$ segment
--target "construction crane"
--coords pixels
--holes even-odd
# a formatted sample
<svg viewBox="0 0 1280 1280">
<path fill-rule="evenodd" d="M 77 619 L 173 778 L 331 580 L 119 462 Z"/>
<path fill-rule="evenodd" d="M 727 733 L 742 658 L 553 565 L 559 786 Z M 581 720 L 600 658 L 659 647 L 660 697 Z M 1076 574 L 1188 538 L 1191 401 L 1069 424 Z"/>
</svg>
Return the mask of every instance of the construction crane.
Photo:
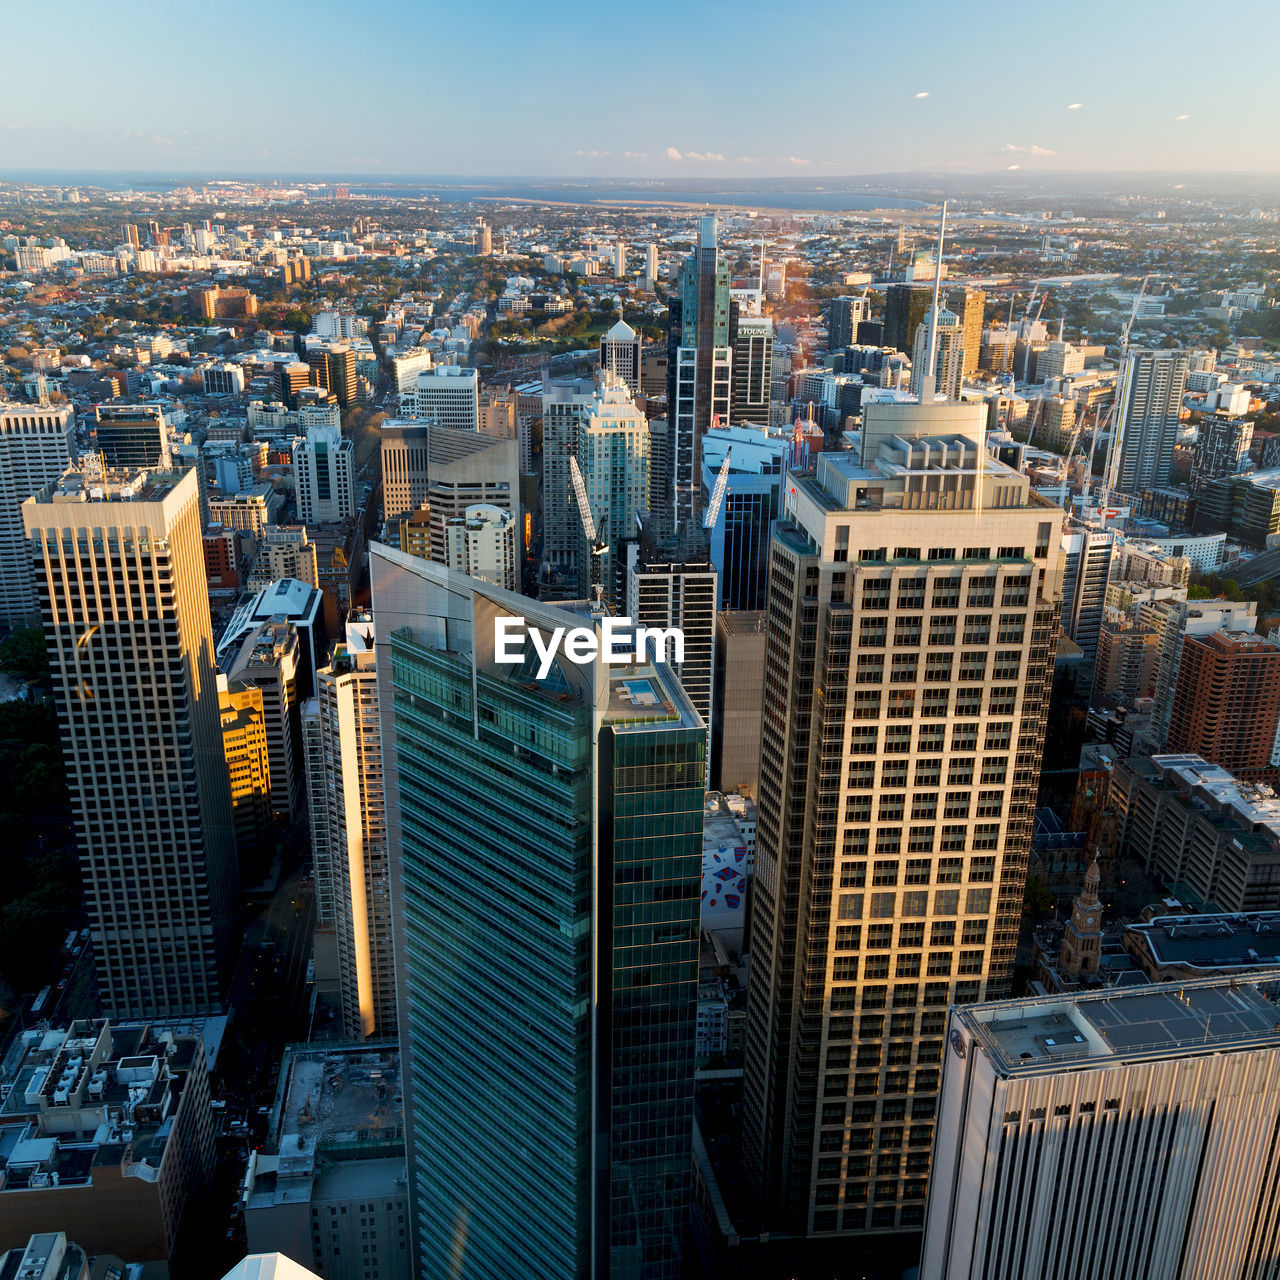
<svg viewBox="0 0 1280 1280">
<path fill-rule="evenodd" d="M 703 519 L 703 529 L 711 529 L 715 526 L 727 489 L 730 467 L 731 452 L 727 451 L 714 485 Z"/>
<path fill-rule="evenodd" d="M 590 508 L 585 482 L 576 457 L 570 453 L 569 460 L 571 484 L 578 507 L 581 521 L 591 552 L 591 577 L 593 598 L 596 604 L 600 604 L 603 591 L 601 561 L 609 546 L 599 535 Z"/>
<path fill-rule="evenodd" d="M 1029 366 L 1031 351 L 1031 335 L 1033 327 L 1039 322 L 1048 294 L 1047 288 L 1041 293 L 1039 302 L 1033 318 L 1030 314 L 1031 304 L 1035 298 L 1034 291 L 1028 303 L 1027 314 L 1024 318 L 1024 325 L 1029 320 L 1030 322 L 1023 337 L 1024 343 L 1024 357 L 1023 382 L 1026 383 L 1029 379 Z M 1037 282 L 1037 290 L 1040 282 Z"/>
<path fill-rule="evenodd" d="M 1120 362 L 1117 383 L 1107 420 L 1109 426 L 1116 417 L 1116 411 L 1123 398 L 1123 383 L 1126 375 L 1125 360 L 1128 354 L 1131 332 L 1136 321 L 1147 286 L 1151 277 L 1148 273 L 1143 278 L 1136 294 L 1129 317 L 1122 330 L 1120 344 Z M 1120 447 L 1122 443 L 1124 423 L 1122 414 L 1109 441 L 1107 464 L 1099 497 L 1100 509 L 1106 508 L 1112 489 L 1116 487 L 1119 479 Z"/>
</svg>

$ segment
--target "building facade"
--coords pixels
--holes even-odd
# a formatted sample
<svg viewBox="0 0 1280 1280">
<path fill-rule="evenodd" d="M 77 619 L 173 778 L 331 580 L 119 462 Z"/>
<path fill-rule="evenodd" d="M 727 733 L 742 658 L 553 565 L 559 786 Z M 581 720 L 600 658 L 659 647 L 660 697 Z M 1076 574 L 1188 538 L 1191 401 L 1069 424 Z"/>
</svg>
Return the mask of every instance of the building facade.
<svg viewBox="0 0 1280 1280">
<path fill-rule="evenodd" d="M 301 524 L 336 523 L 355 517 L 356 511 L 354 460 L 354 442 L 333 427 L 315 427 L 293 441 L 292 456 L 295 476 L 298 519 Z"/>
<path fill-rule="evenodd" d="M 193 472 L 69 473 L 22 504 L 48 650 L 103 1008 L 113 1017 L 159 1017 L 219 1011 L 235 943 L 238 881 L 230 791 L 223 751 L 196 479 Z"/>
<path fill-rule="evenodd" d="M 1167 485 L 1170 480 L 1179 419 L 1188 369 L 1188 356 L 1183 351 L 1133 349 L 1125 354 L 1120 367 L 1115 423 L 1116 435 L 1112 443 L 1107 472 L 1110 489 L 1135 494 L 1143 488 Z"/>
<path fill-rule="evenodd" d="M 811 1235 L 918 1228 L 922 1222 L 947 1007 L 1007 992 L 1014 960 L 1059 617 L 1059 510 L 1031 491 L 1028 480 L 986 454 L 982 405 L 909 403 L 885 393 L 864 406 L 861 455 L 820 453 L 816 472 L 792 472 L 771 549 L 744 1086 L 744 1158 L 771 1225 Z"/>
</svg>

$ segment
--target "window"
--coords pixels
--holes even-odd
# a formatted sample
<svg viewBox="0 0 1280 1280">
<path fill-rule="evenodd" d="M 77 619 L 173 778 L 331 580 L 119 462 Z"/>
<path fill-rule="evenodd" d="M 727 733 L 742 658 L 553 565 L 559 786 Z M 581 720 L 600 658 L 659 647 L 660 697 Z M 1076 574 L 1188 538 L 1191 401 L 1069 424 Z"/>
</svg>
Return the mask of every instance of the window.
<svg viewBox="0 0 1280 1280">
<path fill-rule="evenodd" d="M 855 684 L 881 684 L 883 680 L 883 655 L 875 654 L 858 654 L 855 672 Z"/>
<path fill-rule="evenodd" d="M 885 761 L 881 767 L 881 785 L 888 788 L 907 787 L 909 766 L 907 761 Z"/>
<path fill-rule="evenodd" d="M 967 830 L 963 824 L 948 824 L 943 826 L 940 844 L 940 848 L 945 851 L 963 851 L 966 842 Z"/>
<path fill-rule="evenodd" d="M 934 609 L 953 609 L 959 606 L 961 580 L 959 576 L 948 577 L 935 579 L 931 604 Z"/>
<path fill-rule="evenodd" d="M 1021 658 L 1021 653 L 1017 650 L 998 650 L 995 654 L 992 671 L 992 679 L 1002 681 L 1016 681 L 1019 675 Z"/>
<path fill-rule="evenodd" d="M 838 900 L 838 919 L 847 920 L 857 920 L 862 918 L 863 910 L 863 893 L 841 893 Z"/>
<path fill-rule="evenodd" d="M 896 894 L 891 891 L 871 894 L 871 909 L 870 914 L 872 918 L 893 918 L 895 905 Z"/>
<path fill-rule="evenodd" d="M 954 713 L 959 717 L 970 717 L 980 715 L 982 710 L 982 687 L 968 687 L 957 689 Z"/>
<path fill-rule="evenodd" d="M 1031 580 L 1029 576 L 1006 579 L 1003 588 L 1001 602 L 1003 606 L 1026 606 L 1029 602 Z M 1021 552 L 1022 548 L 1002 548 L 1001 551 L 1012 550 Z M 1001 557 L 1004 558 L 1023 558 L 1019 555 L 1015 557 Z"/>
<path fill-rule="evenodd" d="M 905 793 L 891 793 L 882 795 L 879 802 L 878 821 L 900 821 L 904 818 L 905 804 Z"/>
<path fill-rule="evenodd" d="M 1047 557 L 1052 536 L 1053 522 L 1041 522 L 1038 526 L 1036 545 L 1034 553 L 1035 558 L 1039 559 Z"/>
<path fill-rule="evenodd" d="M 990 560 L 990 547 L 970 547 L 964 549 L 964 559 L 969 560 Z"/>
<path fill-rule="evenodd" d="M 926 689 L 922 692 L 920 709 L 922 717 L 931 718 L 945 718 L 948 714 L 950 691 L 947 687 L 939 689 Z M 928 676 L 926 671 L 926 680 Z"/>
<path fill-rule="evenodd" d="M 867 795 L 857 795 L 846 798 L 845 821 L 854 823 L 870 821 L 871 809 L 871 797 Z"/>
<path fill-rule="evenodd" d="M 852 762 L 848 768 L 848 787 L 852 789 L 871 789 L 874 785 L 874 772 L 875 766 L 873 762 Z"/>
<path fill-rule="evenodd" d="M 932 923 L 930 934 L 930 946 L 935 947 L 950 947 L 954 945 L 956 925 L 955 920 L 949 921 L 936 921 Z"/>
<path fill-rule="evenodd" d="M 1012 722 L 1003 721 L 988 723 L 984 743 L 984 749 L 990 751 L 1007 751 L 1010 747 L 1012 735 Z"/>
<path fill-rule="evenodd" d="M 1001 644 L 1021 644 L 1024 638 L 1025 618 L 1023 614 L 1000 614 L 997 642 Z"/>
<path fill-rule="evenodd" d="M 985 645 L 989 643 L 990 635 L 990 615 L 966 615 L 963 633 L 963 644 L 968 645 Z M 969 678 L 962 673 L 962 679 Z"/>
<path fill-rule="evenodd" d="M 970 578 L 966 602 L 967 606 L 980 608 L 989 607 L 994 603 L 994 592 L 996 584 L 996 579 L 994 575 L 978 576 Z"/>
<path fill-rule="evenodd" d="M 908 852 L 932 852 L 934 847 L 934 828 L 930 826 L 914 826 L 909 829 L 908 846 Z"/>
<path fill-rule="evenodd" d="M 851 729 L 850 750 L 851 754 L 874 755 L 877 749 L 878 733 L 878 726 L 855 726 Z"/>
<path fill-rule="evenodd" d="M 834 958 L 832 975 L 834 981 L 856 981 L 858 976 L 859 960 L 858 956 L 840 955 Z"/>
<path fill-rule="evenodd" d="M 894 558 L 898 560 L 919 561 L 921 557 L 919 547 L 897 547 L 894 552 Z"/>
<path fill-rule="evenodd" d="M 931 877 L 931 859 L 915 858 L 917 859 L 908 859 L 906 864 L 905 883 L 909 885 L 916 884 L 929 884 Z"/>
<path fill-rule="evenodd" d="M 923 610 L 925 599 L 925 581 L 909 579 L 900 581 L 898 585 L 897 606 L 898 610 Z M 917 618 L 912 620 L 919 623 L 921 619 Z"/>
<path fill-rule="evenodd" d="M 915 692 L 911 689 L 893 689 L 889 694 L 887 709 L 887 716 L 892 719 L 911 719 L 914 713 L 914 706 Z"/>
<path fill-rule="evenodd" d="M 968 818 L 971 801 L 971 793 L 967 790 L 947 791 L 943 817 L 951 819 Z"/>
<path fill-rule="evenodd" d="M 859 950 L 861 937 L 861 925 L 838 925 L 836 929 L 836 950 L 846 951 Z"/>
<path fill-rule="evenodd" d="M 899 754 L 906 754 L 910 752 L 911 746 L 911 725 L 892 725 L 886 727 L 885 734 L 884 749 L 886 753 Z"/>
<path fill-rule="evenodd" d="M 900 913 L 905 917 L 919 917 L 927 914 L 927 902 L 928 896 L 927 891 L 919 890 L 905 891 L 901 896 Z"/>
<path fill-rule="evenodd" d="M 936 792 L 917 792 L 913 798 L 911 815 L 913 819 L 932 819 L 936 817 L 938 796 Z"/>
<path fill-rule="evenodd" d="M 995 860 L 994 856 L 985 855 L 976 857 L 971 860 L 969 871 L 969 882 L 993 882 L 994 876 Z"/>
<path fill-rule="evenodd" d="M 974 828 L 972 846 L 975 850 L 982 849 L 999 849 L 1000 823 L 995 823 L 977 823 Z"/>
<path fill-rule="evenodd" d="M 864 975 L 869 980 L 880 980 L 887 979 L 889 975 L 889 956 L 867 956 Z"/>
<path fill-rule="evenodd" d="M 901 842 L 901 827 L 882 827 L 877 829 L 876 854 L 896 854 L 900 852 Z"/>
<path fill-rule="evenodd" d="M 915 786 L 924 787 L 939 785 L 941 780 L 941 768 L 942 762 L 940 758 L 922 758 L 916 761 Z"/>
<path fill-rule="evenodd" d="M 866 863 L 861 861 L 842 863 L 840 888 L 858 888 L 865 887 L 866 881 Z M 860 843 L 865 846 L 866 832 L 861 832 L 863 839 Z"/>
<path fill-rule="evenodd" d="M 881 703 L 881 692 L 877 690 L 854 690 L 851 706 L 851 719 L 879 719 Z"/>
<path fill-rule="evenodd" d="M 875 580 L 870 580 L 863 583 L 862 606 L 863 610 L 887 610 L 890 605 L 890 585 L 887 581 Z"/>
<path fill-rule="evenodd" d="M 959 722 L 954 725 L 952 730 L 951 747 L 952 751 L 971 751 L 976 750 L 978 741 L 978 730 L 979 726 L 977 722 Z"/>
<path fill-rule="evenodd" d="M 918 676 L 918 656 L 914 654 L 906 654 L 894 653 L 891 658 L 890 683 L 914 683 Z"/>
<path fill-rule="evenodd" d="M 974 888 L 967 891 L 965 913 L 970 914 L 985 914 L 989 912 L 991 900 L 991 888 Z"/>
<path fill-rule="evenodd" d="M 925 679 L 926 683 L 946 683 L 951 680 L 952 664 L 952 653 L 935 653 L 931 652 L 926 655 Z"/>
<path fill-rule="evenodd" d="M 877 617 L 863 617 L 860 622 L 859 644 L 864 648 L 886 646 L 888 633 L 887 618 Z"/>
<path fill-rule="evenodd" d="M 975 920 L 966 920 L 963 925 L 962 938 L 962 945 L 969 946 L 979 946 L 985 943 L 987 935 L 988 923 L 984 918 Z"/>
<path fill-rule="evenodd" d="M 869 548 L 860 550 L 858 558 L 860 562 L 865 562 L 882 563 L 886 561 L 887 555 L 887 548 L 881 548 L 872 549 Z"/>
<path fill-rule="evenodd" d="M 962 653 L 958 678 L 962 682 L 981 682 L 985 680 L 986 662 L 986 651 L 980 650 Z"/>
<path fill-rule="evenodd" d="M 914 948 L 923 946 L 925 927 L 923 922 L 902 923 L 899 927 L 898 946 L 901 948 Z"/>
<path fill-rule="evenodd" d="M 957 884 L 961 882 L 963 865 L 963 859 L 956 857 L 940 858 L 937 865 L 937 883 Z"/>
<path fill-rule="evenodd" d="M 899 977 L 919 977 L 921 968 L 921 956 L 919 952 L 909 954 L 899 954 L 896 959 L 895 975 Z"/>
<path fill-rule="evenodd" d="M 900 870 L 899 863 L 893 860 L 879 860 L 874 863 L 873 884 L 879 886 L 892 886 L 897 884 Z"/>
<path fill-rule="evenodd" d="M 990 691 L 988 707 L 988 714 L 1001 716 L 1014 714 L 1016 705 L 1017 691 L 1016 686 L 993 686 Z"/>
<path fill-rule="evenodd" d="M 947 780 L 949 785 L 956 786 L 965 786 L 973 784 L 974 760 L 971 756 L 951 760 L 949 767 Z"/>
<path fill-rule="evenodd" d="M 997 784 L 1005 782 L 1007 771 L 1007 757 L 1001 756 L 984 758 L 981 773 L 981 783 L 986 784 Z"/>
<path fill-rule="evenodd" d="M 954 561 L 956 557 L 955 548 L 933 548 L 929 550 L 928 557 L 929 561 Z"/>
<path fill-rule="evenodd" d="M 934 914 L 940 916 L 948 916 L 957 915 L 959 908 L 959 890 L 951 889 L 940 889 L 935 891 L 934 900 Z"/>
<path fill-rule="evenodd" d="M 927 972 L 929 976 L 935 976 L 950 975 L 952 966 L 952 952 L 946 951 L 944 952 L 931 952 L 929 958 Z"/>
<path fill-rule="evenodd" d="M 977 817 L 1001 817 L 1003 810 L 1003 792 L 997 790 L 979 791 L 976 812 Z"/>
</svg>

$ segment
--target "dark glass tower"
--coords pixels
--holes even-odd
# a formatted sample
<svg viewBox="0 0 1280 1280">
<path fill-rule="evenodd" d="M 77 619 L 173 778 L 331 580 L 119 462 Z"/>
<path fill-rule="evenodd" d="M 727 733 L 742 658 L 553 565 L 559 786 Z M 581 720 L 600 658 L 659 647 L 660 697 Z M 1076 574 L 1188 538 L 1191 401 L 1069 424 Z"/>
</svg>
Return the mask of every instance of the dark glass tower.
<svg viewBox="0 0 1280 1280">
<path fill-rule="evenodd" d="M 523 666 L 497 664 L 493 620 L 518 615 L 546 636 L 556 627 L 591 625 L 588 617 L 506 593 L 429 562 L 378 546 L 371 557 L 374 598 L 389 679 L 380 690 L 395 907 L 412 1209 L 419 1273 L 508 1278 L 516 1251 L 523 1277 L 676 1280 L 689 1221 L 705 727 L 665 664 L 579 665 L 560 656 L 541 677 L 535 655 Z"/>
</svg>

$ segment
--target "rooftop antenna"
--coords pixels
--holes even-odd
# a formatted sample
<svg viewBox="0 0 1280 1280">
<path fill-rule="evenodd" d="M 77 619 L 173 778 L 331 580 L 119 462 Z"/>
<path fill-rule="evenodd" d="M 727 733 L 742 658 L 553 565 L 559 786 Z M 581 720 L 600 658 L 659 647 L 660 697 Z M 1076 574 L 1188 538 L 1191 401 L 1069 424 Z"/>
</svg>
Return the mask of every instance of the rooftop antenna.
<svg viewBox="0 0 1280 1280">
<path fill-rule="evenodd" d="M 929 343 L 926 369 L 922 378 L 919 401 L 922 405 L 933 403 L 937 376 L 936 361 L 938 313 L 947 202 L 943 200 L 941 205 L 933 297 L 929 321 Z"/>
<path fill-rule="evenodd" d="M 759 299 L 762 304 L 764 293 L 765 271 L 765 242 L 762 236 L 759 242 L 760 254 L 758 284 L 758 289 Z"/>
</svg>

